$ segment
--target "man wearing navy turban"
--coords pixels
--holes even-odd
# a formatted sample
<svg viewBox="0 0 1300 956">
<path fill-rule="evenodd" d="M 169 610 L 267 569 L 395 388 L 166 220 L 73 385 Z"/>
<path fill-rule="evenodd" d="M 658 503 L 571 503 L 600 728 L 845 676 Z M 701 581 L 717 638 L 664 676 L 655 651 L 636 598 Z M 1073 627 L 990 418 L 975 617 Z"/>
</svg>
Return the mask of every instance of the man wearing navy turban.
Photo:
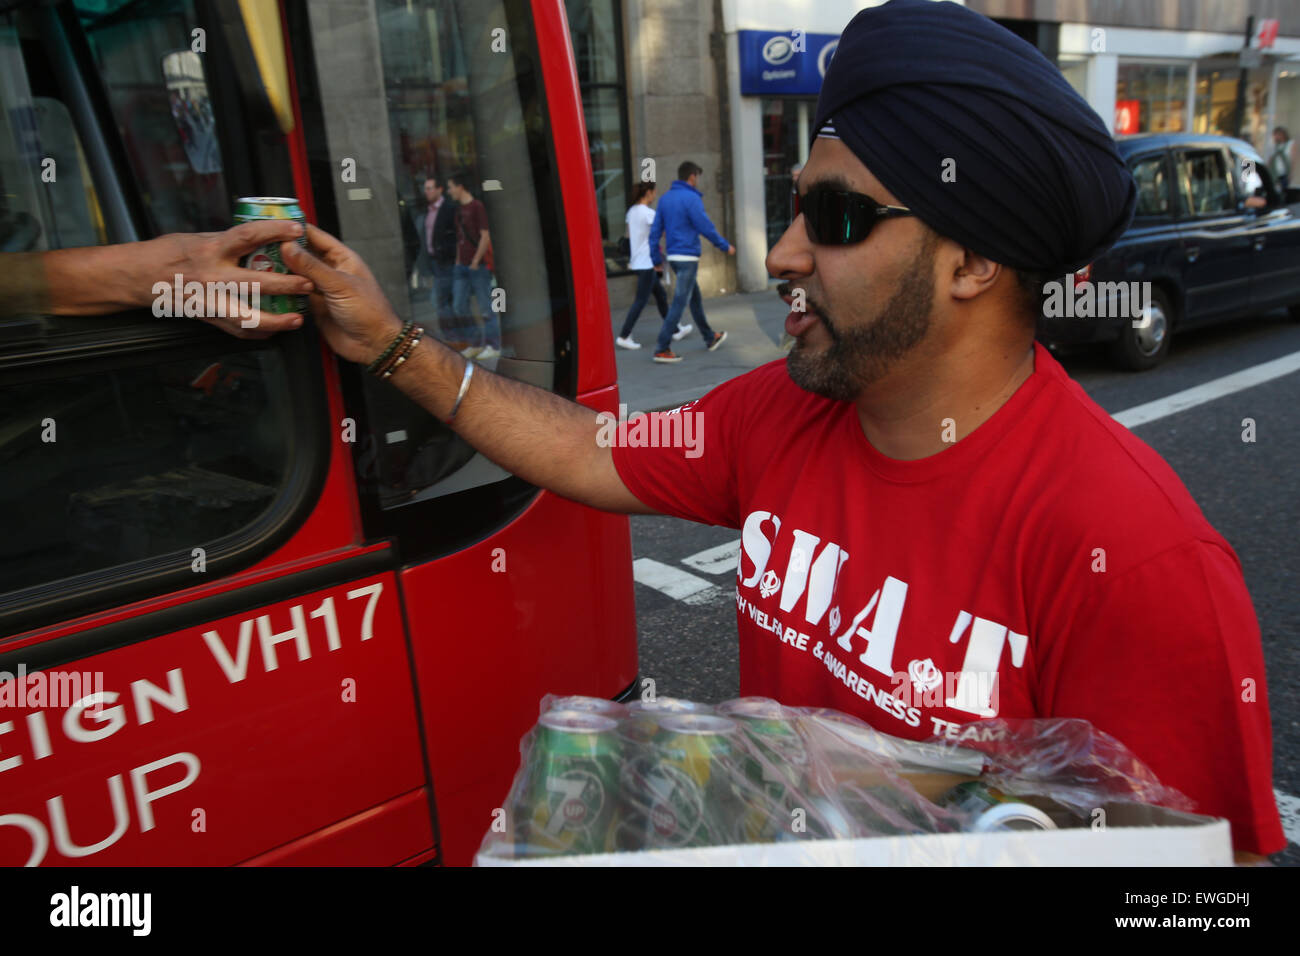
<svg viewBox="0 0 1300 956">
<path fill-rule="evenodd" d="M 1006 368 L 1001 383 L 1013 391 L 1032 371 L 1032 331 L 1043 281 L 1079 269 L 1108 249 L 1130 224 L 1137 188 L 1102 120 L 1037 49 L 986 18 L 958 5 L 927 0 L 895 0 L 859 13 L 844 32 L 826 74 L 818 104 L 810 162 L 801 179 L 801 193 L 843 184 L 850 168 L 863 193 L 883 204 L 905 207 L 912 217 L 879 222 L 880 242 L 819 250 L 836 263 L 856 261 L 864 248 L 885 244 L 903 249 L 907 270 L 890 277 L 856 271 L 857 281 L 831 288 L 816 279 L 802 284 L 804 310 L 787 325 L 805 342 L 790 358 L 790 373 L 803 388 L 841 400 L 851 400 L 863 386 L 880 379 L 945 317 L 931 315 L 935 291 L 929 278 L 935 255 L 951 266 L 961 256 L 953 290 L 959 312 L 999 304 L 999 312 L 1022 317 L 1008 328 L 1017 345 L 1018 364 Z M 806 230 L 797 221 L 768 259 L 773 276 L 790 270 L 785 258 Z M 875 304 L 880 320 L 855 326 L 840 322 L 846 304 Z M 816 359 L 816 342 L 827 340 L 834 346 Z M 982 332 L 993 333 L 996 320 L 984 320 Z M 877 290 L 893 289 L 883 301 Z"/>
<path fill-rule="evenodd" d="M 426 337 L 391 381 L 499 465 L 565 497 L 608 511 L 664 514 L 740 529 L 736 591 L 741 693 L 853 713 L 886 733 L 909 739 L 979 740 L 981 720 L 1077 718 L 1116 738 L 1203 813 L 1228 818 L 1239 853 L 1271 853 L 1286 846 L 1272 792 L 1271 733 L 1259 629 L 1236 554 L 1206 520 L 1168 464 L 1091 401 L 1034 338 L 1038 274 L 1064 275 L 1100 254 L 1125 230 L 1134 209 L 1134 184 L 1101 121 L 1037 51 L 988 19 L 947 1 L 896 0 L 859 14 L 845 30 L 825 78 L 810 155 L 798 181 L 800 211 L 766 261 L 792 308 L 785 327 L 798 343 L 788 357 L 734 378 L 688 406 L 638 422 L 655 441 L 622 441 L 611 420 L 556 395 L 494 375 Z M 336 240 L 313 228 L 307 236 L 324 261 L 286 242 L 284 261 L 323 291 L 316 319 L 328 343 L 346 359 L 368 364 L 393 341 L 400 327 L 362 262 Z"/>
</svg>

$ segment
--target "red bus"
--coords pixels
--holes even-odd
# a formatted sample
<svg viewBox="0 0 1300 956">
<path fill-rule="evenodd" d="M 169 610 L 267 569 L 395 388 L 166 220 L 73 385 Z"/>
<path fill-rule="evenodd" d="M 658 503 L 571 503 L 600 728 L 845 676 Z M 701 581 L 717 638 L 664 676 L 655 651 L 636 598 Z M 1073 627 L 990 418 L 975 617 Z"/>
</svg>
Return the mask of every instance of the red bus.
<svg viewBox="0 0 1300 956">
<path fill-rule="evenodd" d="M 637 682 L 629 522 L 555 497 L 501 471 L 391 387 L 335 361 L 311 328 L 249 342 L 202 324 L 144 313 L 81 319 L 4 313 L 0 326 L 0 865 L 468 864 L 518 766 L 518 743 L 547 691 L 625 698 Z M 308 219 L 339 236 L 368 261 L 400 314 L 436 328 L 434 298 L 421 269 L 424 177 L 467 169 L 488 213 L 503 339 L 496 370 L 614 413 L 618 397 L 597 213 L 575 64 L 561 0 L 296 0 L 241 5 L 235 0 L 67 0 L 4 6 L 0 16 L 0 243 L 6 253 L 131 241 L 169 232 L 225 229 L 239 195 L 298 196 Z"/>
</svg>

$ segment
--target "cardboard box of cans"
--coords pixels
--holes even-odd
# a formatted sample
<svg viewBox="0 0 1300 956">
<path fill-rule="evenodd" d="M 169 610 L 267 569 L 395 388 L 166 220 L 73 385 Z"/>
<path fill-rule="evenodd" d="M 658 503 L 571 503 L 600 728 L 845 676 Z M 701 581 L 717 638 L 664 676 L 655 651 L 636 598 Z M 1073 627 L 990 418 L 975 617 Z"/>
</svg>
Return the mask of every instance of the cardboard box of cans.
<svg viewBox="0 0 1300 956">
<path fill-rule="evenodd" d="M 1105 830 L 1079 829 L 1048 831 L 934 834 L 670 849 L 532 858 L 511 858 L 481 853 L 474 863 L 483 866 L 1068 866 L 1195 867 L 1233 865 L 1228 821 L 1141 804 L 1104 805 L 1112 819 Z"/>
<path fill-rule="evenodd" d="M 823 709 L 785 708 L 774 701 L 752 698 L 711 706 L 671 700 L 633 705 L 631 712 L 591 698 L 545 698 L 539 723 L 521 742 L 521 767 L 507 801 L 507 816 L 488 833 L 475 862 L 482 866 L 875 865 L 1232 866 L 1228 822 L 1190 813 L 1187 799 L 1163 786 L 1121 744 L 1078 721 L 1026 722 L 1015 727 L 981 721 L 981 740 L 1007 738 L 983 751 L 945 741 L 912 742 L 881 733 L 847 715 Z"/>
</svg>

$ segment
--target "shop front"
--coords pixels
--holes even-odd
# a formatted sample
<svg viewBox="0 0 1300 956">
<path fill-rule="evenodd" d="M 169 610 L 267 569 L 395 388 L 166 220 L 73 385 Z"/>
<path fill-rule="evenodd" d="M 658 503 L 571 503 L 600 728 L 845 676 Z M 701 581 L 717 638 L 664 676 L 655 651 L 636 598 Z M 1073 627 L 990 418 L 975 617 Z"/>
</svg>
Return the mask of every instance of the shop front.
<svg viewBox="0 0 1300 956">
<path fill-rule="evenodd" d="M 1246 139 L 1266 158 L 1274 151 L 1273 130 L 1280 126 L 1289 131 L 1300 127 L 1300 37 L 1270 36 L 1268 48 L 1243 50 L 1242 36 L 1201 32 L 1094 27 L 1066 23 L 1060 28 L 1061 67 L 1067 78 L 1103 117 L 1113 116 L 1113 130 L 1117 135 L 1160 132 L 1213 134 Z"/>
<path fill-rule="evenodd" d="M 728 37 L 737 69 L 732 72 L 731 108 L 737 121 L 733 124 L 733 159 L 738 228 L 744 243 L 737 243 L 739 280 L 743 290 L 761 290 L 768 282 L 764 259 L 790 224 L 790 199 L 796 169 L 807 161 L 817 98 L 825 72 L 838 43 L 839 31 L 855 11 L 845 8 L 841 17 L 823 14 L 838 32 L 811 32 L 805 29 L 738 29 Z M 801 18 L 792 13 L 788 22 L 797 23 Z"/>
</svg>

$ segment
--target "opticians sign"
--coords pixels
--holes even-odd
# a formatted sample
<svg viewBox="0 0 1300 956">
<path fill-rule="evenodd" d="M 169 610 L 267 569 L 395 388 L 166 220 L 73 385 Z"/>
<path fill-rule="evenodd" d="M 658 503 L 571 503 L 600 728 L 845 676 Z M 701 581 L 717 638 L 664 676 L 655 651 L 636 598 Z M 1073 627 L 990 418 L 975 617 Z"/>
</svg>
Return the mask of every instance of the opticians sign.
<svg viewBox="0 0 1300 956">
<path fill-rule="evenodd" d="M 819 93 L 824 74 L 840 38 L 837 34 L 816 34 L 795 30 L 776 32 L 743 30 L 738 33 L 742 95 L 815 95 Z"/>
</svg>

